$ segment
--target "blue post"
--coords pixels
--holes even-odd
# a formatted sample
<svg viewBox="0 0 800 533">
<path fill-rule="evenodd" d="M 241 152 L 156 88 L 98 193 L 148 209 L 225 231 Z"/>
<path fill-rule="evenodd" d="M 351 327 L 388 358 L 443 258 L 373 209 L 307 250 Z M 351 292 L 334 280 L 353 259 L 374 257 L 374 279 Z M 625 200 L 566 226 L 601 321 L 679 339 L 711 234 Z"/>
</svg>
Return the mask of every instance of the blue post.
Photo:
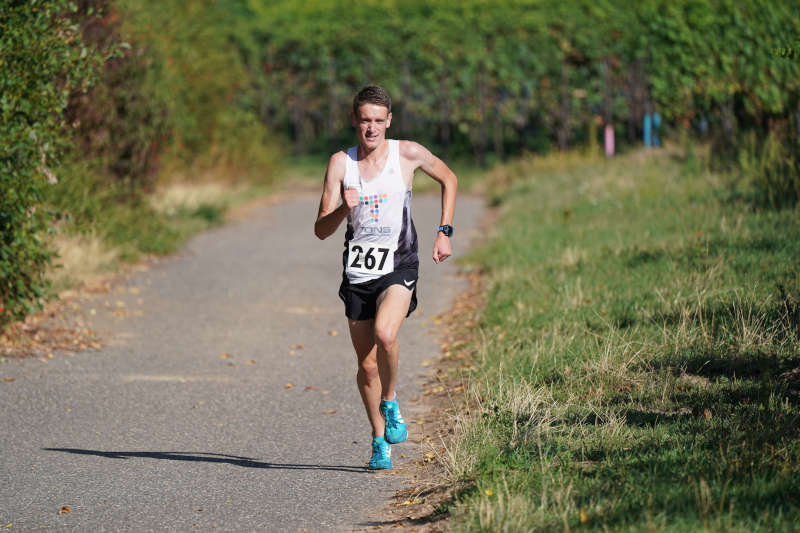
<svg viewBox="0 0 800 533">
<path fill-rule="evenodd" d="M 652 141 L 654 147 L 660 147 L 660 137 L 661 115 L 657 111 L 653 113 L 653 136 Z"/>
<path fill-rule="evenodd" d="M 643 119 L 643 140 L 644 146 L 648 148 L 652 146 L 652 118 L 649 113 L 645 113 Z"/>
</svg>

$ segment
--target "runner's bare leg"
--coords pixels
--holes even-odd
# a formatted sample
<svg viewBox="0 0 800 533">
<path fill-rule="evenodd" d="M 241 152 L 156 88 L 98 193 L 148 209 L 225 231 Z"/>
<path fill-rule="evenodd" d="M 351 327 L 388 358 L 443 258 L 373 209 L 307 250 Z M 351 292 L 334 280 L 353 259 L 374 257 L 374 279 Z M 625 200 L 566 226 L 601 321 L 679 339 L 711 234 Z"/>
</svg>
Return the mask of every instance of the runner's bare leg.
<svg viewBox="0 0 800 533">
<path fill-rule="evenodd" d="M 412 296 L 412 291 L 401 285 L 391 285 L 378 296 L 377 303 L 377 311 L 374 328 L 374 335 L 377 346 L 377 363 L 381 386 L 381 398 L 387 400 L 393 400 L 397 381 L 399 352 L 398 333 L 403 321 L 407 315 Z"/>
<path fill-rule="evenodd" d="M 384 435 L 384 422 L 379 411 L 381 392 L 381 386 L 377 360 L 377 347 L 375 341 L 374 328 L 375 320 L 348 320 L 351 339 L 358 361 L 357 384 L 368 418 L 372 427 L 372 433 L 373 437 Z"/>
</svg>

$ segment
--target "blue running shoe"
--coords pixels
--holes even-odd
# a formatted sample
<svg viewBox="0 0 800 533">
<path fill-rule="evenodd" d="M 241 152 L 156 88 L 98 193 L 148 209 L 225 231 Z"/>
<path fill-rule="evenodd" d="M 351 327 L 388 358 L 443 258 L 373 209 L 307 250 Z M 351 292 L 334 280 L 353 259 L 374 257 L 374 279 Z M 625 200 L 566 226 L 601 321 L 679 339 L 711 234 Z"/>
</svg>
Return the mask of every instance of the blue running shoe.
<svg viewBox="0 0 800 533">
<path fill-rule="evenodd" d="M 398 402 L 395 400 L 390 401 L 382 400 L 380 404 L 379 410 L 385 421 L 385 440 L 391 444 L 404 442 L 407 438 L 408 433 L 406 425 L 400 412 Z"/>
<path fill-rule="evenodd" d="M 372 456 L 369 462 L 369 469 L 392 469 L 391 454 L 391 447 L 385 440 L 383 436 L 373 437 L 372 446 Z"/>
</svg>

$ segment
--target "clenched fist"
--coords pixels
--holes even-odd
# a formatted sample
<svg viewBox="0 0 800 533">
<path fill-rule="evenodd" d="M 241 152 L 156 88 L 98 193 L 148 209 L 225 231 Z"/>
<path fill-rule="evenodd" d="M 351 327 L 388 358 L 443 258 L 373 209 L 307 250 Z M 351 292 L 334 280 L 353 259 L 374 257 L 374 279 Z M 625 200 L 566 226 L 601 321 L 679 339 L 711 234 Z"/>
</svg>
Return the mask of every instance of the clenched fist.
<svg viewBox="0 0 800 533">
<path fill-rule="evenodd" d="M 433 261 L 438 264 L 442 262 L 452 255 L 452 251 L 449 237 L 447 237 L 444 233 L 438 232 L 434 245 L 433 254 Z"/>
<path fill-rule="evenodd" d="M 350 187 L 345 187 L 343 193 L 343 205 L 344 203 L 351 212 L 355 207 L 359 205 L 359 192 L 356 188 Z"/>
</svg>

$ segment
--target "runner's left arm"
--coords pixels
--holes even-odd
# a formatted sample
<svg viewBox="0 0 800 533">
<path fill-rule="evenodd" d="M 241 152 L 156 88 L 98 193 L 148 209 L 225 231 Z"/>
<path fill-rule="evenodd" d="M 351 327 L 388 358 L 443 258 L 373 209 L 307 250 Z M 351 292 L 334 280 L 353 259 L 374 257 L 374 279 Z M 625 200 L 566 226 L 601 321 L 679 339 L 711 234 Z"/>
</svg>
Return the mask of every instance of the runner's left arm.
<svg viewBox="0 0 800 533">
<path fill-rule="evenodd" d="M 415 142 L 406 141 L 401 144 L 402 156 L 412 162 L 415 168 L 420 168 L 433 179 L 440 183 L 442 190 L 441 202 L 442 210 L 440 225 L 452 225 L 455 207 L 458 178 L 447 165 L 423 146 Z M 440 263 L 452 254 L 450 238 L 438 231 L 433 250 L 433 259 L 435 263 Z"/>
</svg>

